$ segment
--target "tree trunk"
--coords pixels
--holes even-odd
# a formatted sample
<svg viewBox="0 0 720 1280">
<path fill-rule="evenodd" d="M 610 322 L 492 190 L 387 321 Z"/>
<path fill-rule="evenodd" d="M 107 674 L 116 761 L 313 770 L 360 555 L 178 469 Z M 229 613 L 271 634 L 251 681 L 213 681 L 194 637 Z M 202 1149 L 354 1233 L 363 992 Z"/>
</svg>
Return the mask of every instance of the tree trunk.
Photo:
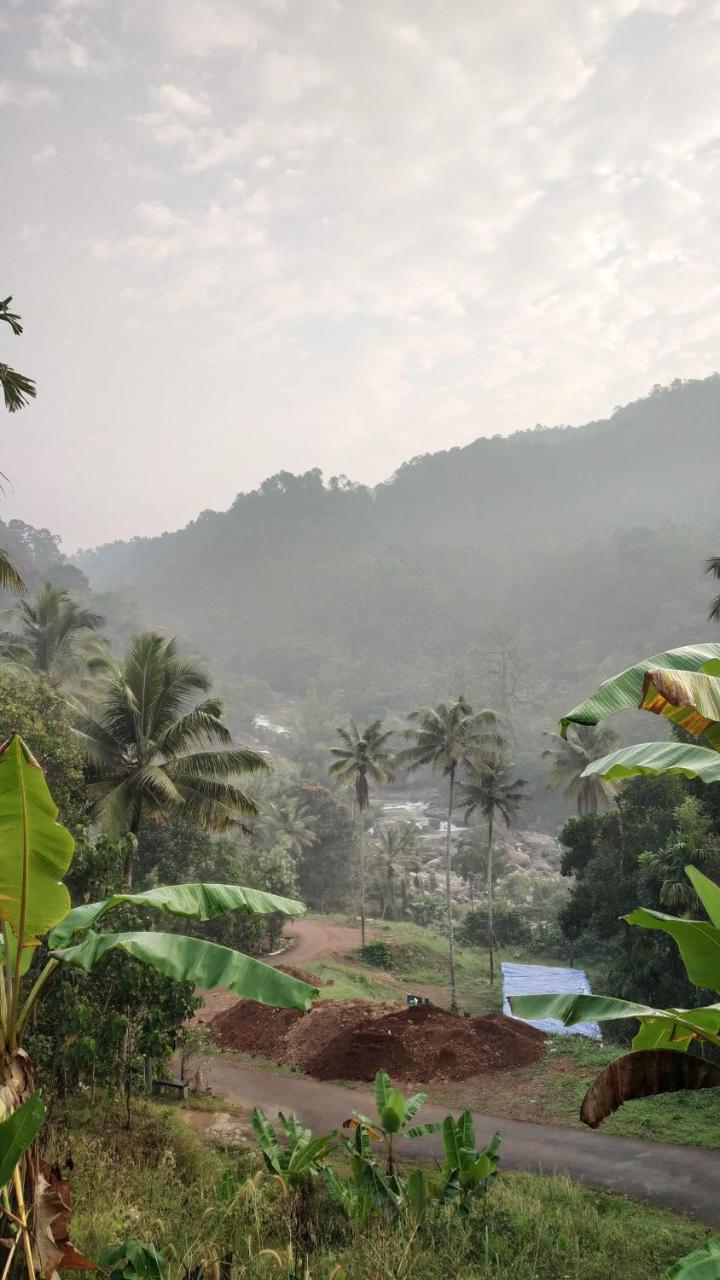
<svg viewBox="0 0 720 1280">
<path fill-rule="evenodd" d="M 128 842 L 128 846 L 123 869 L 123 891 L 128 892 L 132 891 L 133 879 L 133 866 L 134 856 L 137 846 L 141 815 L 139 814 L 133 820 L 130 825 L 129 834 L 134 837 L 133 841 Z"/>
<path fill-rule="evenodd" d="M 451 837 L 452 816 L 454 805 L 455 766 L 453 762 L 449 772 L 449 797 L 446 842 L 445 872 L 446 892 L 446 900 L 448 916 L 448 947 L 450 990 L 451 1000 L 450 1009 L 452 1013 L 458 1014 L 454 950 L 451 885 Z"/>
<path fill-rule="evenodd" d="M 364 810 L 358 805 L 359 811 L 360 845 L 360 905 L 361 927 L 361 946 L 364 947 L 366 943 L 365 900 L 365 860 L 364 837 Z"/>
<path fill-rule="evenodd" d="M 468 882 L 470 898 L 470 903 L 471 911 L 474 911 L 474 880 L 472 876 Z"/>
<path fill-rule="evenodd" d="M 489 975 L 491 986 L 494 980 L 494 941 L 493 918 L 493 811 L 491 807 L 488 817 L 488 839 L 487 872 L 488 920 Z"/>
</svg>

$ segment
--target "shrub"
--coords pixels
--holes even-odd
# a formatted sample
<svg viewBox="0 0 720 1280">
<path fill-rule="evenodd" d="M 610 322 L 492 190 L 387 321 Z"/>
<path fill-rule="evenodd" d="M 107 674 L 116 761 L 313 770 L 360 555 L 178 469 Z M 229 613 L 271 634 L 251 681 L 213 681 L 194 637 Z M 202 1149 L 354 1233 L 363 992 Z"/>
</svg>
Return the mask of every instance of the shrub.
<svg viewBox="0 0 720 1280">
<path fill-rule="evenodd" d="M 372 966 L 387 970 L 393 966 L 393 955 L 392 950 L 389 944 L 381 940 L 375 940 L 360 948 L 360 953 L 363 960 Z"/>
<path fill-rule="evenodd" d="M 498 901 L 493 908 L 493 930 L 496 944 L 500 946 L 515 945 L 521 946 L 528 945 L 532 938 L 531 927 L 526 917 L 517 907 Z M 488 934 L 488 907 L 482 906 L 467 914 L 458 932 L 458 941 L 466 945 L 481 947 L 487 947 L 489 943 Z"/>
</svg>

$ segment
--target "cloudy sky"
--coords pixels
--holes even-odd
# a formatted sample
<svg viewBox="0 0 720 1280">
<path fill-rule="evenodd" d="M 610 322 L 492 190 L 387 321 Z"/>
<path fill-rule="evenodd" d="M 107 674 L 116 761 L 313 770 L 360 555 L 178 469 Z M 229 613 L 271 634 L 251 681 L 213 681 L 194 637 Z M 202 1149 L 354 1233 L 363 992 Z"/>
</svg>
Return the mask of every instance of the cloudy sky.
<svg viewBox="0 0 720 1280">
<path fill-rule="evenodd" d="M 206 507 L 222 508 L 275 470 L 317 467 L 367 482 L 383 479 L 409 456 L 544 422 L 581 423 L 678 376 L 703 376 L 718 368 L 720 179 L 720 2 L 713 0 L 255 0 L 7 0 L 2 9 L 0 102 L 3 136 L 1 297 L 11 292 L 27 326 L 21 339 L 0 331 L 0 358 L 37 377 L 37 404 L 5 420 L 0 465 L 13 484 L 0 510 L 60 532 L 67 548 L 179 526 Z"/>
</svg>

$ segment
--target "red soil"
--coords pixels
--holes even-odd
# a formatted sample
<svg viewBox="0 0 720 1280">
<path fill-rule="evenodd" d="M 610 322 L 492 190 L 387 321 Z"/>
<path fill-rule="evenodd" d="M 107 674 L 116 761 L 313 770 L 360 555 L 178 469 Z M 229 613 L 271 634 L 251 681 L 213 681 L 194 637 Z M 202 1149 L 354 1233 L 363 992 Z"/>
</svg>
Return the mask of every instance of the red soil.
<svg viewBox="0 0 720 1280">
<path fill-rule="evenodd" d="M 385 1067 L 394 1079 L 426 1083 L 467 1078 L 472 1075 L 530 1065 L 543 1056 L 545 1036 L 539 1031 L 497 1012 L 474 1019 L 459 1018 L 432 1005 L 407 1008 L 358 1000 L 335 1001 L 319 1000 L 305 1013 L 242 1001 L 213 1018 L 211 1026 L 219 1046 L 250 1052 L 302 1069 L 317 1079 L 372 1080 L 379 1067 Z"/>
</svg>

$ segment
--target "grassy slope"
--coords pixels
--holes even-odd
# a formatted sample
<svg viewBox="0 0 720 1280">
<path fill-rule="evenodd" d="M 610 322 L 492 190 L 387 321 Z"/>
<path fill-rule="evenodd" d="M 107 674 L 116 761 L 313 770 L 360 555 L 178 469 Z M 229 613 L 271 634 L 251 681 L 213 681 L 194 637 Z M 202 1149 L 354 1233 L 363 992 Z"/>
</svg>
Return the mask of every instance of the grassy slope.
<svg viewBox="0 0 720 1280">
<path fill-rule="evenodd" d="M 176 1114 L 151 1102 L 136 1102 L 133 1133 L 121 1130 L 121 1115 L 77 1102 L 56 1117 L 49 1144 L 51 1156 L 62 1160 L 71 1150 L 75 1166 L 72 1179 L 76 1210 L 73 1226 L 74 1243 L 90 1255 L 129 1236 L 156 1243 L 168 1259 L 170 1280 L 182 1277 L 194 1262 L 212 1262 L 232 1249 L 235 1275 L 260 1278 L 286 1276 L 287 1207 L 275 1180 L 265 1178 L 252 1155 L 226 1155 L 204 1147 Z M 380 1280 L 385 1277 L 412 1276 L 414 1280 L 511 1280 L 603 1280 L 617 1273 L 617 1258 L 623 1258 L 622 1274 L 637 1280 L 661 1280 L 673 1259 L 696 1246 L 709 1232 L 681 1217 L 557 1179 L 502 1172 L 477 1218 L 465 1224 L 455 1219 L 415 1236 L 409 1245 L 407 1234 L 379 1224 L 358 1229 L 339 1220 L 331 1206 L 321 1203 L 319 1248 L 310 1261 L 311 1280 L 327 1280 L 339 1263 L 350 1280 Z M 238 1179 L 236 1192 L 231 1204 L 218 1191 L 219 1178 L 229 1168 Z"/>
<path fill-rule="evenodd" d="M 622 1051 L 612 1045 L 600 1045 L 575 1036 L 550 1037 L 546 1058 L 534 1067 L 476 1078 L 472 1081 L 429 1088 L 431 1097 L 438 1101 L 537 1122 L 566 1124 L 581 1128 L 578 1116 L 581 1098 L 596 1073 Z M 308 968 L 333 985 L 323 988 L 323 998 L 357 997 L 382 1000 L 402 999 L 411 990 L 447 1002 L 447 956 L 445 940 L 433 931 L 403 922 L 374 926 L 373 934 L 391 946 L 394 959 L 392 971 L 384 972 L 361 962 L 357 954 L 314 960 Z M 712 1148 L 720 1147 L 720 1089 L 693 1093 L 675 1093 L 629 1104 L 604 1123 L 603 1131 Z M 476 1015 L 501 1007 L 500 982 L 489 985 L 486 955 L 474 948 L 458 949 L 457 966 L 460 1006 Z M 535 963 L 539 960 L 516 951 L 500 953 L 499 959 L 524 959 Z"/>
</svg>

